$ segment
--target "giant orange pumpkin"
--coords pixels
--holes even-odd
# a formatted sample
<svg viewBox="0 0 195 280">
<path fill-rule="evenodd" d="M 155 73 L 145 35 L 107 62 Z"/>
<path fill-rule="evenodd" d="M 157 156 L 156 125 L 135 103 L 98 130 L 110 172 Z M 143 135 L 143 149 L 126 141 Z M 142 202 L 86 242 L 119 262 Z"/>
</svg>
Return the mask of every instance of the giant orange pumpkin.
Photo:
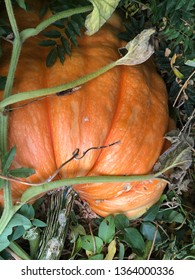
<svg viewBox="0 0 195 280">
<path fill-rule="evenodd" d="M 43 99 L 11 112 L 9 116 L 9 147 L 16 145 L 17 153 L 12 166 L 16 168 L 23 166 L 36 169 L 36 174 L 27 179 L 31 182 L 41 182 L 47 178 L 64 162 L 71 157 L 72 153 L 78 147 L 82 152 L 91 147 L 110 144 L 119 140 L 120 143 L 106 149 L 89 151 L 82 160 L 73 160 L 60 171 L 59 178 L 78 176 L 107 175 L 120 175 L 145 174 L 149 173 L 161 153 L 164 143 L 164 136 L 168 128 L 168 112 L 166 88 L 161 78 L 157 72 L 153 62 L 151 60 L 136 66 L 118 66 L 84 85 L 76 92 L 70 95 L 62 96 L 54 96 Z M 38 45 L 39 41 L 43 39 L 42 35 L 29 39 L 24 43 L 14 81 L 13 94 L 26 91 L 55 86 L 76 79 L 94 71 L 103 66 L 119 58 L 118 49 L 121 45 L 121 41 L 116 37 L 121 27 L 121 23 L 119 17 L 115 17 L 100 29 L 98 33 L 92 36 L 83 36 L 78 40 L 79 48 L 73 47 L 71 56 L 66 58 L 64 65 L 58 62 L 51 68 L 45 67 L 46 54 L 48 50 Z M 88 202 L 90 206 L 98 215 L 105 216 L 112 213 L 124 213 L 131 218 L 139 216 L 158 200 L 165 187 L 165 183 L 156 179 L 150 181 L 123 183 L 104 183 L 80 185 L 73 186 L 80 197 Z M 27 13 L 21 10 L 16 13 L 17 21 L 21 29 L 36 26 L 39 21 L 37 14 L 32 11 Z M 9 43 L 5 43 L 3 55 L 0 62 L 0 75 L 5 76 L 9 66 L 11 47 Z M 14 203 L 19 202 L 21 195 L 28 186 L 12 183 L 12 193 Z M 3 205 L 2 191 L 0 201 Z M 12 106 L 21 106 L 21 102 Z M 1 99 L 4 93 L 0 92 Z"/>
</svg>

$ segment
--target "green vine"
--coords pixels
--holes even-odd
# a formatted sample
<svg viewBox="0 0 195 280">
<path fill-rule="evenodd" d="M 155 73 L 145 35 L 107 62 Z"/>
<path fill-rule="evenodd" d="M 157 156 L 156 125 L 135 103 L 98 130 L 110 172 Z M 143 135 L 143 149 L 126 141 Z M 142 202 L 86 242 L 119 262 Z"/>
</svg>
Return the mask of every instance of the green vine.
<svg viewBox="0 0 195 280">
<path fill-rule="evenodd" d="M 15 73 L 17 66 L 23 43 L 29 38 L 37 35 L 50 25 L 60 21 L 62 19 L 83 13 L 89 12 L 93 9 L 92 5 L 78 7 L 66 10 L 61 12 L 57 11 L 49 18 L 41 22 L 37 27 L 23 30 L 19 33 L 17 23 L 14 16 L 14 12 L 12 4 L 12 1 L 8 0 L 5 3 L 8 16 L 14 36 L 12 55 L 8 75 L 5 84 L 5 89 L 3 99 L 0 103 L 0 154 L 2 159 L 7 152 L 8 147 L 7 143 L 8 137 L 8 129 L 9 105 L 13 104 L 19 101 L 42 97 L 71 89 L 75 89 L 75 87 L 79 86 L 120 64 L 120 59 L 117 61 L 105 66 L 97 71 L 79 79 L 66 84 L 51 88 L 19 93 L 16 95 L 11 95 Z M 21 204 L 13 205 L 12 201 L 12 197 L 8 174 L 1 173 L 0 184 L 3 179 L 4 207 L 0 222 L 0 235 L 2 234 L 11 220 L 19 209 L 27 202 L 31 199 L 36 196 L 63 186 L 68 186 L 76 184 L 91 183 L 116 182 L 126 182 L 142 180 L 148 180 L 157 178 L 163 181 L 168 182 L 162 176 L 163 173 L 171 168 L 175 167 L 178 163 L 176 165 L 172 164 L 158 172 L 154 174 L 139 176 L 107 176 L 85 177 L 72 178 L 51 182 L 40 183 L 39 186 L 33 185 L 22 195 Z M 17 255 L 24 259 L 30 259 L 30 256 L 23 251 L 20 246 L 13 242 L 11 242 L 9 246 Z M 160 6 L 159 0 L 155 6 L 155 1 L 149 1 L 152 4 L 148 10 L 157 16 L 159 12 L 154 10 Z M 139 22 L 139 27 L 142 31 L 144 24 L 143 17 Z M 170 36 L 171 30 L 167 28 L 163 34 Z M 143 1 L 131 1 L 138 3 L 135 5 L 141 5 Z M 157 19 L 153 16 L 153 22 L 157 23 Z M 143 7 L 148 7 L 145 3 Z M 177 5 L 178 9 L 182 8 Z M 181 6 L 182 1 L 179 1 Z M 181 26 L 184 30 L 184 25 Z M 191 12 L 191 5 L 189 9 Z M 186 54 L 188 53 L 186 48 Z"/>
</svg>

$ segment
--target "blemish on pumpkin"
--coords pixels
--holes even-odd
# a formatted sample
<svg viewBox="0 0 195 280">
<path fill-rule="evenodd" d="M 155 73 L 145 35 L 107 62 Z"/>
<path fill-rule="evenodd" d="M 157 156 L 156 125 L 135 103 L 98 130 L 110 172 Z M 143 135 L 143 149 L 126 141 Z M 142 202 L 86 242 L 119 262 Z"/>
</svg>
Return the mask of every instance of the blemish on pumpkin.
<svg viewBox="0 0 195 280">
<path fill-rule="evenodd" d="M 84 122 L 89 122 L 89 118 L 87 116 L 85 117 L 84 118 Z"/>
<path fill-rule="evenodd" d="M 104 202 L 104 199 L 97 199 L 96 201 L 95 199 L 95 204 L 101 204 L 99 203 Z"/>
<path fill-rule="evenodd" d="M 124 185 L 124 189 L 127 193 L 130 189 L 131 190 L 132 187 L 130 183 L 128 183 Z"/>
</svg>

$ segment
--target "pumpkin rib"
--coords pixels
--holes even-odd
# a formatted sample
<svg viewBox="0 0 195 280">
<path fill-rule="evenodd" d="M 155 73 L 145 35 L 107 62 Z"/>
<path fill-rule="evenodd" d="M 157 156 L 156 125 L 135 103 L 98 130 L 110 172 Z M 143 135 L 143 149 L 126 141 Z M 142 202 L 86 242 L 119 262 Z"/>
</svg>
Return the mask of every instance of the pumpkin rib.
<svg viewBox="0 0 195 280">
<path fill-rule="evenodd" d="M 89 197 L 84 197 L 89 204 L 92 210 L 96 212 L 97 214 L 104 216 L 111 214 L 125 213 L 129 218 L 136 217 L 132 215 L 140 216 L 148 209 L 148 205 L 156 203 L 159 199 L 166 185 L 166 183 L 155 180 L 151 181 L 153 182 L 145 182 L 146 186 L 149 190 L 149 192 L 146 192 L 144 196 L 144 203 L 142 199 L 143 197 L 143 191 L 140 189 L 140 191 L 136 191 L 136 184 L 138 188 L 145 188 L 138 182 L 132 182 L 134 185 L 131 190 L 127 191 L 127 192 L 122 194 L 117 197 L 115 197 L 108 199 L 104 199 L 96 200 Z M 103 215 L 102 210 L 105 214 Z M 158 192 L 156 191 L 158 187 Z"/>
<path fill-rule="evenodd" d="M 129 104 L 129 110 L 134 109 L 131 104 L 131 103 L 135 103 L 132 97 L 132 93 L 133 89 L 128 92 L 125 87 L 125 81 L 129 75 L 129 69 L 128 67 L 124 67 L 122 73 L 123 73 L 122 82 L 123 86 L 121 88 L 120 92 L 123 93 L 118 102 L 118 108 L 119 108 L 116 112 L 113 121 L 112 126 L 105 142 L 104 145 L 108 144 L 117 140 L 121 140 L 121 146 L 120 144 L 108 150 L 102 150 L 100 158 L 96 163 L 96 168 L 99 162 L 103 162 L 101 158 L 101 155 L 103 159 L 104 157 L 104 162 L 102 165 L 106 165 L 105 163 L 107 159 L 106 158 L 105 154 L 109 156 L 112 152 L 114 149 L 119 150 L 116 152 L 124 154 L 123 153 L 123 152 L 127 147 L 130 143 L 122 144 L 127 141 L 124 139 L 128 139 L 130 138 L 125 136 L 130 133 L 131 136 L 131 133 L 132 127 L 137 128 L 137 121 L 132 118 L 134 118 L 133 114 L 134 114 L 133 110 L 126 120 L 125 129 L 124 131 L 120 132 L 118 128 L 116 128 L 117 126 L 117 122 L 121 119 L 120 115 L 124 113 L 121 112 L 121 107 L 125 105 L 122 104 L 124 103 L 125 95 L 129 95 L 126 106 Z M 136 156 L 137 152 L 141 151 L 141 149 L 140 145 L 141 145 L 146 134 L 144 130 L 148 129 L 147 119 L 148 117 L 149 119 L 151 111 L 146 109 L 147 117 L 144 112 L 144 114 L 142 114 L 142 110 L 140 107 L 139 118 L 139 119 L 142 124 L 140 128 L 138 126 L 139 132 L 138 134 L 136 129 L 136 135 L 132 136 L 131 137 L 131 143 L 133 138 L 136 145 L 140 149 L 134 149 L 134 146 L 128 147 L 131 151 L 131 156 L 132 158 L 136 158 Z M 120 139 L 113 139 L 113 135 L 115 130 L 117 131 L 116 133 L 116 137 L 118 137 L 118 131 L 119 131 L 121 135 Z M 113 173 L 116 175 L 121 175 L 121 173 Z M 108 166 L 109 171 L 108 171 L 110 175 L 111 171 Z M 128 173 L 124 172 L 126 174 L 131 174 L 130 170 Z M 139 138 L 137 138 L 137 133 L 139 136 Z M 148 92 L 148 97 L 150 93 L 151 92 Z M 143 120 L 141 122 L 141 116 Z M 122 127 L 121 126 L 120 123 L 118 126 Z M 107 164 L 110 164 L 109 160 Z M 119 163 L 115 161 L 117 165 Z M 130 78 L 133 80 L 134 77 Z M 144 128 L 143 129 L 143 124 L 144 124 Z M 121 167 L 121 161 L 119 164 L 120 164 Z M 123 158 L 125 159 L 125 155 Z M 134 170 L 133 166 L 132 169 Z M 111 138 L 111 140 L 108 139 Z M 145 171 L 146 172 L 150 170 Z M 92 173 L 93 175 L 93 170 Z M 97 172 L 100 173 L 102 172 Z"/>
<path fill-rule="evenodd" d="M 160 154 L 164 141 L 163 137 L 168 125 L 168 111 L 166 89 L 161 78 L 157 73 L 153 62 L 150 60 L 145 63 L 135 66 L 119 66 L 85 84 L 77 91 L 69 95 L 59 96 L 54 96 L 40 100 L 19 110 L 13 111 L 10 115 L 9 145 L 18 145 L 18 151 L 14 164 L 33 168 L 38 172 L 27 179 L 35 182 L 46 179 L 63 163 L 71 157 L 75 149 L 79 148 L 81 153 L 92 147 L 108 145 L 120 139 L 121 143 L 105 149 L 92 150 L 79 160 L 73 160 L 61 170 L 58 178 L 70 177 L 74 176 L 144 174 L 149 172 Z M 79 40 L 79 48 L 73 47 L 71 57 L 67 57 L 63 66 L 58 60 L 51 69 L 41 65 L 46 60 L 46 53 L 45 49 L 37 45 L 37 41 L 44 37 L 40 34 L 35 41 L 32 37 L 24 44 L 16 73 L 13 93 L 35 89 L 51 87 L 69 82 L 95 71 L 120 57 L 117 50 L 123 43 L 116 37 L 116 33 L 121 29 L 121 20 L 115 18 L 113 26 L 111 21 L 103 26 L 98 33 L 92 36 L 83 35 Z M 112 183 L 78 185 L 74 186 L 75 191 L 79 193 L 80 197 L 88 202 L 93 210 L 105 216 L 111 213 L 123 212 L 128 214 L 145 212 L 148 205 L 152 205 L 160 196 L 166 184 L 158 188 L 160 183 L 157 179 L 152 182 Z M 28 26 L 37 21 L 37 14 L 31 20 L 27 13 L 19 12 L 17 18 L 21 26 L 25 25 L 26 17 Z M 17 185 L 18 190 L 12 185 L 14 203 L 21 196 L 16 192 L 23 192 L 26 187 Z M 2 72 L 7 71 L 9 64 L 7 60 L 1 68 Z M 96 206 L 97 199 L 101 202 Z"/>
</svg>

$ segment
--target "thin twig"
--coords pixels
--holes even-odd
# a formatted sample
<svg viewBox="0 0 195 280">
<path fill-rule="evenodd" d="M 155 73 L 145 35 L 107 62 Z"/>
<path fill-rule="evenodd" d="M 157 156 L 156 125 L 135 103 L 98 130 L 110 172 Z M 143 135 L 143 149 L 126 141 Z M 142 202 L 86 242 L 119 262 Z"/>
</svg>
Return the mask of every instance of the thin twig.
<svg viewBox="0 0 195 280">
<path fill-rule="evenodd" d="M 92 228 L 91 223 L 90 221 L 89 226 L 90 233 L 93 241 L 93 254 L 95 255 L 97 251 L 97 248 L 95 239 Z"/>
<path fill-rule="evenodd" d="M 158 224 L 156 224 L 156 230 L 155 231 L 153 240 L 151 248 L 147 258 L 147 260 L 149 260 L 151 256 L 152 252 L 154 248 L 155 243 L 158 231 Z"/>
</svg>

